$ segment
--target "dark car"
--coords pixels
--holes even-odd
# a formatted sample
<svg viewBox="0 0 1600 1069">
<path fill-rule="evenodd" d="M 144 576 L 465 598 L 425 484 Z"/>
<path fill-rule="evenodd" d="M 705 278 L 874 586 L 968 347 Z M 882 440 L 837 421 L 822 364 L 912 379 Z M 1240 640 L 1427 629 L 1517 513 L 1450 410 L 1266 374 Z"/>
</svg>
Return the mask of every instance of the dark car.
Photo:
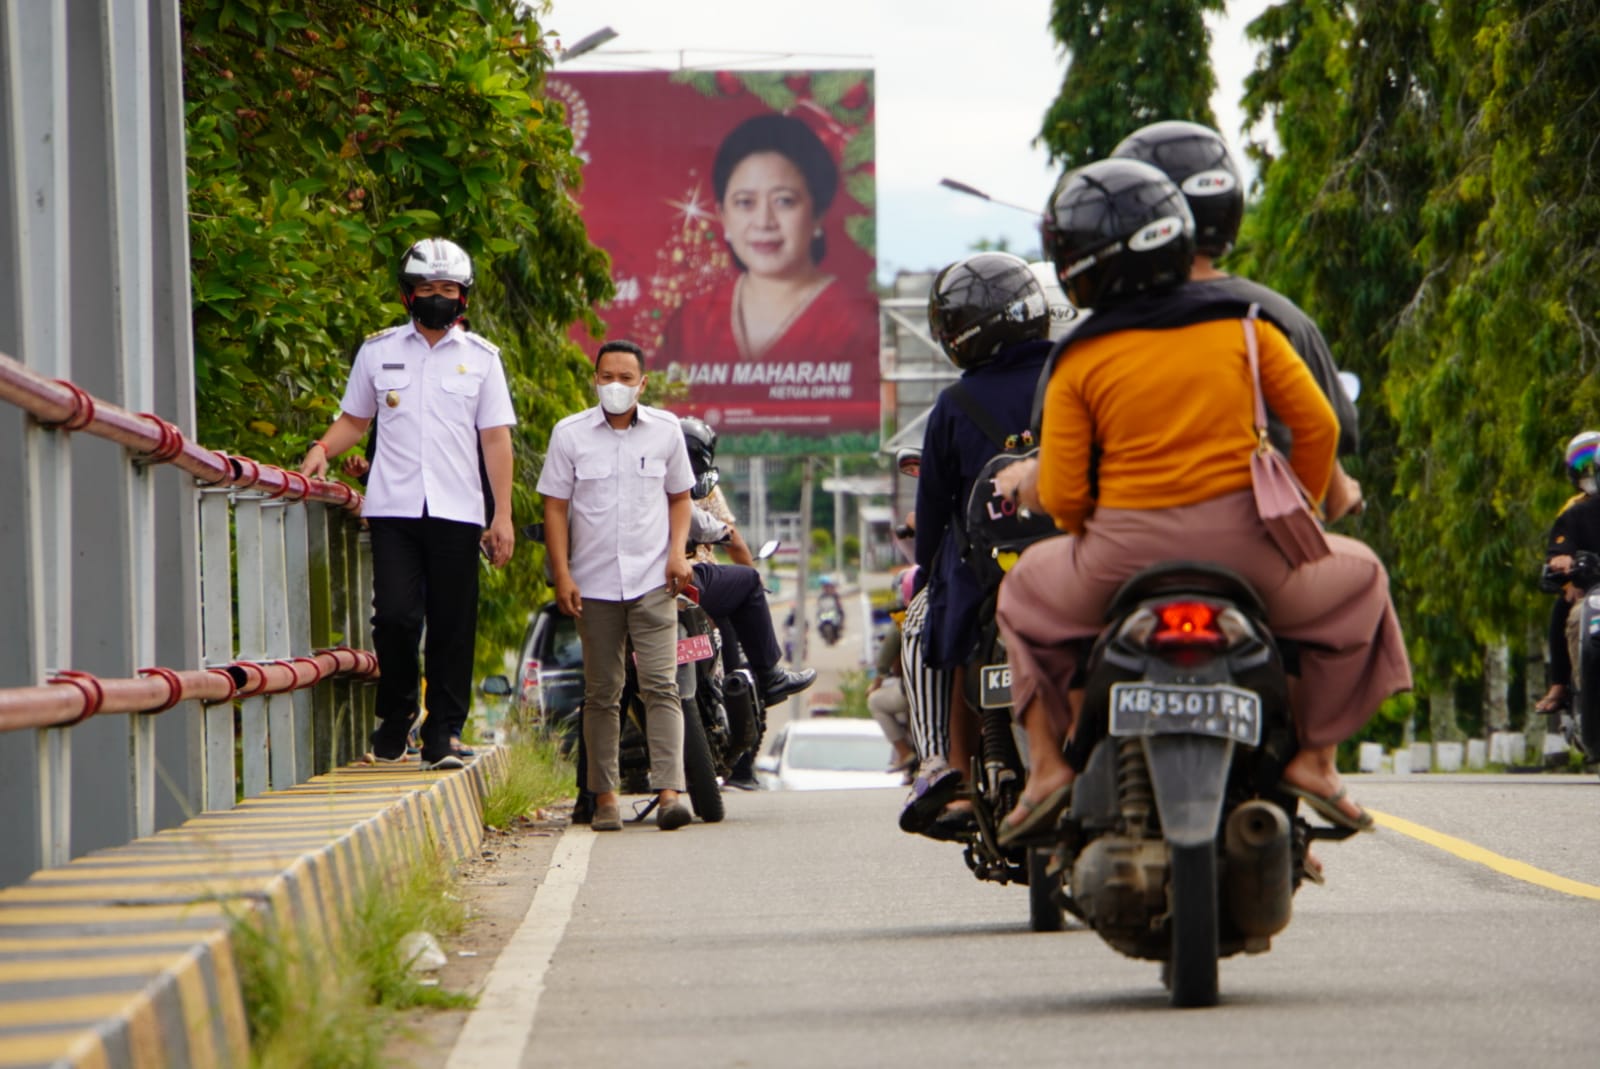
<svg viewBox="0 0 1600 1069">
<path fill-rule="evenodd" d="M 513 698 L 513 717 L 520 722 L 566 733 L 583 699 L 584 685 L 582 649 L 575 619 L 562 613 L 553 602 L 542 606 L 530 619 L 521 647 L 517 684 Z"/>
</svg>

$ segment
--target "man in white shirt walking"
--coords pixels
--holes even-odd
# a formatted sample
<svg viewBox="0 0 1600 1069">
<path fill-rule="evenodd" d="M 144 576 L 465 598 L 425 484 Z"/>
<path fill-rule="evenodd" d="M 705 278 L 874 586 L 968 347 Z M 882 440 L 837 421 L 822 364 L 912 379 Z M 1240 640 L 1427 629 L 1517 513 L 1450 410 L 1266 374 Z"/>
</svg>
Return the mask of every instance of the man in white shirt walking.
<svg viewBox="0 0 1600 1069">
<path fill-rule="evenodd" d="M 595 831 L 621 830 L 618 790 L 621 698 L 626 676 L 626 645 L 632 639 L 639 692 L 645 705 L 652 785 L 659 795 L 657 822 L 662 831 L 682 827 L 693 818 L 678 794 L 684 789 L 682 708 L 676 681 L 677 596 L 691 580 L 691 567 L 683 552 L 689 532 L 693 475 L 677 417 L 637 402 L 645 381 L 643 349 L 628 341 L 604 343 L 597 353 L 595 379 L 600 405 L 564 419 L 554 427 L 537 489 L 544 498 L 546 543 L 560 610 L 577 618 L 585 667 L 584 741 L 587 754 L 587 787 L 597 795 L 591 826 Z"/>
<path fill-rule="evenodd" d="M 470 703 L 476 624 L 480 548 L 497 567 L 509 560 L 513 546 L 511 511 L 512 452 L 510 428 L 516 421 L 497 346 L 459 326 L 473 282 L 472 262 L 462 248 L 444 239 L 425 239 L 406 250 L 399 271 L 402 300 L 412 317 L 408 323 L 371 335 L 358 352 L 336 422 L 309 450 L 299 470 L 308 477 L 324 477 L 330 460 L 359 442 L 375 418 L 380 428 L 362 512 L 370 528 L 374 574 L 373 641 L 380 669 L 377 697 L 378 728 L 371 735 L 372 755 L 383 763 L 404 761 L 408 731 L 419 711 L 418 650 L 426 624 L 426 668 L 430 714 L 422 729 L 422 767 L 443 770 L 464 767 L 450 740 L 451 726 L 464 723 Z M 496 508 L 487 530 L 479 458 L 480 448 Z"/>
</svg>

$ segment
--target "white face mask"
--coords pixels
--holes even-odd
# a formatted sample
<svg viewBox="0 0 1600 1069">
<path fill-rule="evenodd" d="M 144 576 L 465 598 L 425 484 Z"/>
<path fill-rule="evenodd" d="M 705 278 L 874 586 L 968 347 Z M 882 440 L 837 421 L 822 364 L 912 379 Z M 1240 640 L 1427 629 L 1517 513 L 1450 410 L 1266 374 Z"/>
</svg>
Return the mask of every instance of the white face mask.
<svg viewBox="0 0 1600 1069">
<path fill-rule="evenodd" d="M 634 407 L 642 386 L 631 386 L 618 382 L 612 382 L 597 386 L 597 392 L 601 405 L 605 412 L 614 415 L 623 415 Z"/>
</svg>

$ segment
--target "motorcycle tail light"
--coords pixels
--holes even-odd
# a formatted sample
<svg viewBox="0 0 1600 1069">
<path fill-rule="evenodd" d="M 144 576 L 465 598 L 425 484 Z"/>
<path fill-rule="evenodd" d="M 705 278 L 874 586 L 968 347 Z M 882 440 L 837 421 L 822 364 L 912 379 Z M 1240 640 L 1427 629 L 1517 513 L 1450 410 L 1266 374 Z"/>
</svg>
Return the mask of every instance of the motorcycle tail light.
<svg viewBox="0 0 1600 1069">
<path fill-rule="evenodd" d="M 522 679 L 522 699 L 524 703 L 532 703 L 539 689 L 541 665 L 538 660 L 529 658 L 524 665 Z"/>
<path fill-rule="evenodd" d="M 1158 621 L 1149 641 L 1151 646 L 1157 649 L 1177 649 L 1197 648 L 1223 649 L 1227 644 L 1227 638 L 1219 628 L 1216 610 L 1208 603 L 1193 601 L 1175 601 L 1153 607 Z"/>
</svg>

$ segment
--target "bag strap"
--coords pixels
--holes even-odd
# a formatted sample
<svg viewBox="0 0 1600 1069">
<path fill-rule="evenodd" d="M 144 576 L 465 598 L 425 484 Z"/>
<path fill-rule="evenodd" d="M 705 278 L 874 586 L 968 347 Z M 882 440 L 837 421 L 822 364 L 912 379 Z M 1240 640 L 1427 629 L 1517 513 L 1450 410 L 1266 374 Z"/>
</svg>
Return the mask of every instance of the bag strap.
<svg viewBox="0 0 1600 1069">
<path fill-rule="evenodd" d="M 993 416 L 979 404 L 975 398 L 965 389 L 964 384 L 958 381 L 947 388 L 946 392 L 963 410 L 984 435 L 1000 450 L 1004 451 L 1008 449 L 1007 436 L 998 426 Z"/>
<path fill-rule="evenodd" d="M 1260 379 L 1259 362 L 1259 343 L 1257 327 L 1257 320 L 1260 308 L 1258 304 L 1251 304 L 1242 322 L 1245 336 L 1246 346 L 1250 366 L 1254 398 L 1254 428 L 1257 434 L 1258 450 L 1264 453 L 1270 446 L 1267 429 L 1267 420 Z"/>
</svg>

